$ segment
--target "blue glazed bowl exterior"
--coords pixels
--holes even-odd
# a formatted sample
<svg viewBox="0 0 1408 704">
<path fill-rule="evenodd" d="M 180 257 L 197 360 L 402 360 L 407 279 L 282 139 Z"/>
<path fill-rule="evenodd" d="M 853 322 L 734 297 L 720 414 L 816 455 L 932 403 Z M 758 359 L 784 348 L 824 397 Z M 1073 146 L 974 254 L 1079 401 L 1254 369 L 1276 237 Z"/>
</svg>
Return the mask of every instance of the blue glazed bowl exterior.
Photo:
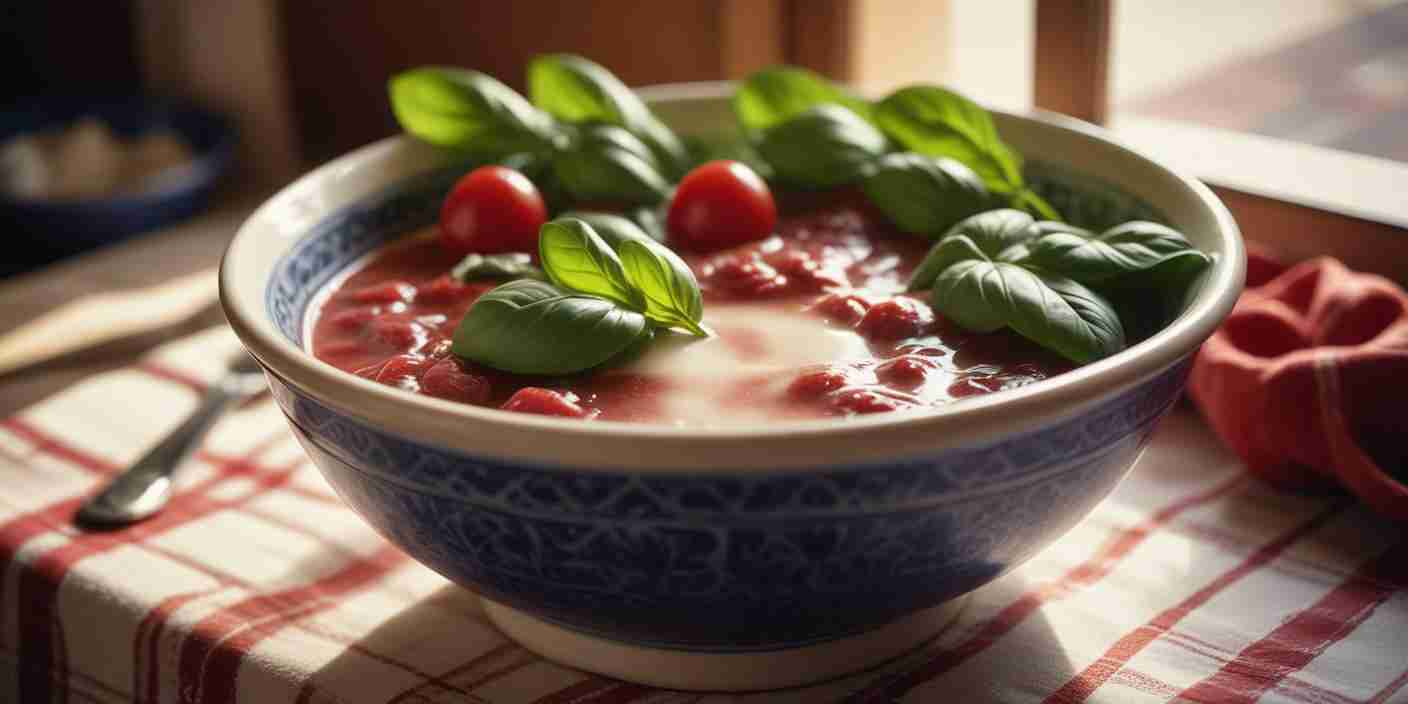
<svg viewBox="0 0 1408 704">
<path fill-rule="evenodd" d="M 1182 362 L 1165 373 L 1067 422 L 986 445 L 876 465 L 819 467 L 814 472 L 662 474 L 513 464 L 462 454 L 397 438 L 319 403 L 274 377 L 275 396 L 307 451 L 342 498 L 387 538 L 442 575 L 501 603 L 554 622 L 617 640 L 664 647 L 731 651 L 799 646 L 871 628 L 969 592 L 1018 565 L 1068 530 L 1110 492 L 1133 464 L 1158 421 L 1180 394 L 1189 366 Z"/>
<path fill-rule="evenodd" d="M 872 463 L 774 471 L 619 471 L 584 458 L 579 466 L 530 465 L 428 444 L 392 434 L 350 412 L 333 408 L 271 371 L 274 395 L 308 453 L 344 500 L 397 546 L 451 580 L 537 617 L 622 642 L 704 651 L 766 650 L 814 643 L 872 628 L 971 591 L 1018 565 L 1069 529 L 1107 495 L 1134 463 L 1159 419 L 1177 399 L 1189 371 L 1188 357 L 1064 420 L 974 445 L 888 459 L 879 447 Z M 454 169 L 422 177 L 330 216 L 284 255 L 265 291 L 267 314 L 284 336 L 300 342 L 309 300 L 329 278 L 383 242 L 434 220 L 440 196 L 460 171 Z"/>
</svg>

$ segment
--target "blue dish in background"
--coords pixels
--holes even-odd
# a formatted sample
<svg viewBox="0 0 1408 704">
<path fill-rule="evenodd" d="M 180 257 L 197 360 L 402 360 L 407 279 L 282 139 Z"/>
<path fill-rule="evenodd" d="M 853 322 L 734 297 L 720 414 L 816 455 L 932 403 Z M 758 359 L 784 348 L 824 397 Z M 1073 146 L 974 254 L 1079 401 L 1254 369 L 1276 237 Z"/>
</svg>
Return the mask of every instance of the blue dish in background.
<svg viewBox="0 0 1408 704">
<path fill-rule="evenodd" d="M 59 129 L 84 117 L 98 118 L 121 137 L 132 138 L 156 129 L 168 129 L 182 139 L 192 151 L 193 161 L 182 168 L 182 177 L 145 192 L 95 199 L 68 200 L 28 199 L 0 193 L 0 216 L 9 226 L 11 237 L 18 236 L 29 251 L 51 259 L 73 254 L 185 219 L 206 207 L 219 181 L 232 162 L 237 135 L 229 119 L 190 104 L 139 97 L 106 99 L 42 97 L 17 103 L 0 114 L 0 143 L 23 134 Z"/>
</svg>

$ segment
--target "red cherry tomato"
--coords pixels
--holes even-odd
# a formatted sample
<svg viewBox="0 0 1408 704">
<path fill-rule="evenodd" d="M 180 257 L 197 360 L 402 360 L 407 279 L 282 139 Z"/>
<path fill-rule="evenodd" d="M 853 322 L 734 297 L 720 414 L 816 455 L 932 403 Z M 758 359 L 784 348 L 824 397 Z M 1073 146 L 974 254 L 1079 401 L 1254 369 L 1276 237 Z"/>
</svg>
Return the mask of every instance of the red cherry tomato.
<svg viewBox="0 0 1408 704">
<path fill-rule="evenodd" d="M 777 219 L 777 209 L 771 193 L 763 179 L 747 165 L 737 161 L 719 160 L 703 164 L 686 175 L 677 188 L 668 212 L 667 225 L 672 243 L 682 249 L 701 251 L 721 249 L 764 238 L 773 232 Z"/>
<path fill-rule="evenodd" d="M 539 191 L 529 179 L 517 171 L 501 166 L 483 166 L 472 171 L 457 182 L 443 203 L 440 215 L 439 240 L 442 246 L 457 256 L 471 253 L 537 252 L 539 228 L 547 221 L 547 209 Z"/>
</svg>

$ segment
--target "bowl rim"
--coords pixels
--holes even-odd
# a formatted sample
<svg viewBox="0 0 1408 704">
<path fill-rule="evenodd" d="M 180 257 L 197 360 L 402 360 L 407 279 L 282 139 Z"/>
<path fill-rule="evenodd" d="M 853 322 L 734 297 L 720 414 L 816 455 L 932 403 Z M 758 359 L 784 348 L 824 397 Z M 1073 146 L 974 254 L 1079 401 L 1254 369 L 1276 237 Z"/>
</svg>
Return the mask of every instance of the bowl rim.
<svg viewBox="0 0 1408 704">
<path fill-rule="evenodd" d="M 1067 116 L 1041 111 L 1018 113 L 993 110 L 1008 119 L 1034 121 L 1108 145 L 1176 184 L 1212 215 L 1220 252 L 1197 294 L 1179 317 L 1149 338 L 1114 355 L 1031 385 L 936 408 L 836 419 L 780 421 L 760 427 L 682 427 L 657 423 L 585 421 L 513 413 L 404 392 L 339 370 L 288 340 L 271 322 L 263 305 L 271 265 L 260 281 L 241 281 L 262 227 L 281 207 L 356 164 L 383 159 L 415 142 L 402 134 L 386 138 L 338 157 L 299 178 L 266 201 L 240 226 L 223 257 L 220 272 L 220 299 L 228 321 L 248 350 L 276 377 L 314 399 L 382 431 L 460 453 L 541 464 L 582 468 L 584 456 L 608 468 L 697 470 L 744 465 L 803 470 L 934 453 L 942 448 L 979 445 L 1007 435 L 1048 426 L 1155 376 L 1194 352 L 1231 310 L 1241 290 L 1245 273 L 1245 252 L 1238 227 L 1224 204 L 1204 184 L 1119 142 L 1099 127 Z M 732 90 L 731 82 L 665 84 L 638 89 L 649 101 L 718 100 Z M 280 255 L 301 238 L 289 237 Z M 554 434 L 554 442 L 541 442 L 544 431 Z M 1029 422 L 1012 424 L 1015 413 Z"/>
</svg>

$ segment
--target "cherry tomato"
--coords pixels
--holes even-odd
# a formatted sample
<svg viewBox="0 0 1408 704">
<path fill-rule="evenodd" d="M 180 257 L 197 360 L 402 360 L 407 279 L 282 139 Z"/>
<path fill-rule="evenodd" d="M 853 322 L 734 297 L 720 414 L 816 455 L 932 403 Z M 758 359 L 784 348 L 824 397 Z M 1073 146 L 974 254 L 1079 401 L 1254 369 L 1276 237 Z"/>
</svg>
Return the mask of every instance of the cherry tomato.
<svg viewBox="0 0 1408 704">
<path fill-rule="evenodd" d="M 719 160 L 703 164 L 686 175 L 677 188 L 668 212 L 667 225 L 672 244 L 686 250 L 703 251 L 721 249 L 764 238 L 773 232 L 777 219 L 777 209 L 771 193 L 763 179 L 746 164 L 729 160 Z"/>
<path fill-rule="evenodd" d="M 442 246 L 457 256 L 471 253 L 537 252 L 539 228 L 547 221 L 547 211 L 543 198 L 532 182 L 520 172 L 501 166 L 483 166 L 472 171 L 458 181 L 443 203 L 440 215 L 439 240 Z"/>
</svg>

